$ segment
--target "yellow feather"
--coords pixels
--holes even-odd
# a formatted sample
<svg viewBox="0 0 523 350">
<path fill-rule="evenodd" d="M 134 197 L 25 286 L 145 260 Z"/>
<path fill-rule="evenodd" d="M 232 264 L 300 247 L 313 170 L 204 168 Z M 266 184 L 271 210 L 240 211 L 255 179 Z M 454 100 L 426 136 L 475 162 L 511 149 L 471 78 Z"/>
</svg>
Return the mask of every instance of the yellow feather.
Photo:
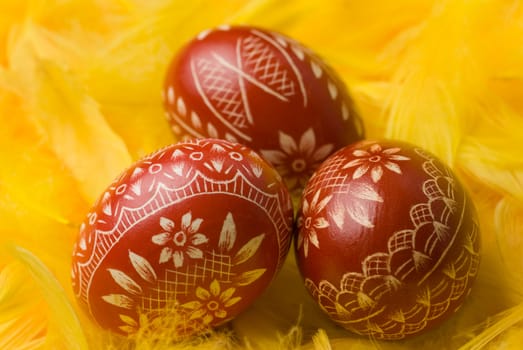
<svg viewBox="0 0 523 350">
<path fill-rule="evenodd" d="M 410 41 L 408 49 L 401 52 L 399 57 L 388 56 L 397 61 L 397 68 L 392 80 L 391 94 L 388 100 L 390 108 L 386 136 L 406 140 L 431 150 L 450 164 L 454 164 L 455 157 L 462 138 L 473 125 L 473 117 L 480 93 L 485 90 L 486 78 L 478 63 L 470 44 L 470 39 L 477 29 L 475 25 L 481 4 L 465 1 L 440 1 L 435 3 L 431 14 L 417 29 Z"/>
<path fill-rule="evenodd" d="M 510 198 L 504 198 L 498 202 L 494 211 L 494 218 L 497 248 L 504 264 L 505 270 L 505 274 L 509 276 L 513 281 L 515 290 L 523 297 L 523 289 L 519 287 L 523 284 L 523 260 L 521 256 L 523 249 L 523 205 L 521 201 L 516 201 Z"/>
<path fill-rule="evenodd" d="M 516 349 L 520 347 L 523 334 L 523 329 L 517 324 L 523 322 L 523 303 L 494 316 L 494 320 L 489 320 L 489 325 L 479 334 L 471 340 L 458 349 L 461 350 L 499 349 L 501 347 L 505 349 Z"/>
<path fill-rule="evenodd" d="M 66 69 L 52 62 L 39 59 L 29 45 L 22 40 L 21 44 L 13 53 L 13 60 L 18 63 L 12 68 L 22 88 L 21 92 L 26 98 L 30 119 L 45 135 L 52 149 L 57 156 L 74 175 L 83 194 L 89 201 L 93 201 L 112 179 L 131 163 L 131 158 L 122 140 L 111 130 L 100 111 L 96 102 L 86 93 L 81 85 L 69 75 Z"/>
<path fill-rule="evenodd" d="M 317 333 L 313 336 L 312 341 L 315 350 L 332 350 L 328 335 L 326 333 L 323 329 L 319 329 Z"/>
<path fill-rule="evenodd" d="M 53 149 L 75 176 L 83 193 L 88 200 L 94 200 L 113 178 L 132 162 L 125 145 L 121 139 L 113 133 L 101 114 L 95 101 L 88 96 L 72 81 L 64 73 L 62 69 L 49 62 L 40 62 L 35 75 L 37 87 L 34 103 L 30 106 L 38 122 L 47 134 Z"/>
<path fill-rule="evenodd" d="M 0 247 L 4 262 L 0 262 L 0 349 L 33 349 L 40 348 L 44 342 L 44 338 L 46 330 L 46 324 L 45 313 L 41 311 L 45 306 L 42 299 L 36 291 L 37 287 L 31 280 L 20 262 L 12 261 L 6 261 L 6 252 Z"/>
<path fill-rule="evenodd" d="M 0 219 L 2 226 L 0 233 L 0 245 L 9 242 L 26 247 L 36 253 L 39 257 L 53 268 L 64 283 L 69 282 L 68 261 L 76 232 L 76 227 L 83 218 L 88 207 L 72 175 L 47 145 L 43 136 L 33 124 L 29 122 L 23 101 L 19 95 L 0 89 L 0 107 L 2 111 L 0 134 L 0 156 L 4 165 L 0 169 Z M 0 71 L 0 83 L 3 76 Z"/>
<path fill-rule="evenodd" d="M 413 0 L 393 1 L 381 0 L 373 1 L 372 5 L 359 1 L 346 1 L 342 0 L 328 1 L 315 0 L 309 2 L 308 6 L 303 8 L 303 12 L 295 10 L 294 21 L 286 27 L 278 26 L 291 35 L 301 40 L 315 50 L 337 69 L 347 83 L 351 86 L 358 81 L 378 80 L 382 81 L 389 78 L 392 73 L 394 60 L 387 60 L 382 51 L 394 51 L 394 47 L 398 46 L 404 49 L 406 44 L 398 45 L 410 38 L 412 29 L 417 27 L 430 13 L 433 1 L 429 0 Z M 302 9 L 301 2 L 296 2 L 294 8 Z"/>
<path fill-rule="evenodd" d="M 86 84 L 93 96 L 98 102 L 107 122 L 115 132 L 125 140 L 130 153 L 135 160 L 161 147 L 174 141 L 163 112 L 161 93 L 164 70 L 171 55 L 164 42 L 156 38 L 148 41 L 144 39 L 151 33 L 148 25 L 139 28 L 125 29 L 108 39 L 109 45 L 92 57 L 86 74 Z"/>
<path fill-rule="evenodd" d="M 71 304 L 64 290 L 53 275 L 42 262 L 28 251 L 19 247 L 14 247 L 13 255 L 26 266 L 39 289 L 49 311 L 48 316 L 48 328 L 46 336 L 45 347 L 49 349 L 63 348 L 67 349 L 88 350 L 88 345 L 82 327 L 76 313 Z"/>
<path fill-rule="evenodd" d="M 494 30 L 486 30 L 482 31 L 482 35 L 476 37 L 477 53 L 482 61 L 484 70 L 494 81 L 499 80 L 514 80 L 523 78 L 523 68 L 521 64 L 523 57 L 523 48 L 521 45 L 521 38 L 523 34 L 523 4 L 519 1 L 499 1 L 492 0 L 484 2 L 484 15 L 480 24 L 484 28 L 491 28 Z M 484 45 L 485 41 L 489 43 L 487 50 Z M 512 92 L 521 94 L 521 90 L 519 89 Z"/>
</svg>

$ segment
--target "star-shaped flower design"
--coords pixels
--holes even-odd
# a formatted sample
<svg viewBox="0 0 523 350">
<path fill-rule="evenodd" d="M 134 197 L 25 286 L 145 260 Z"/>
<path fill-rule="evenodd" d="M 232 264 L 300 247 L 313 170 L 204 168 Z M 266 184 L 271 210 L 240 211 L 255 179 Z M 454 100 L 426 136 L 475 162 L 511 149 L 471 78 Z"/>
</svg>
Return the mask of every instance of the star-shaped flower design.
<svg viewBox="0 0 523 350">
<path fill-rule="evenodd" d="M 402 174 L 401 168 L 397 161 L 407 161 L 411 158 L 398 154 L 402 149 L 398 147 L 383 149 L 379 144 L 375 143 L 370 146 L 368 150 L 356 149 L 352 153 L 356 158 L 350 161 L 343 166 L 343 169 L 356 168 L 352 176 L 353 179 L 358 179 L 370 172 L 370 176 L 373 182 L 376 183 L 380 181 L 384 173 L 384 168 L 397 174 Z"/>
<path fill-rule="evenodd" d="M 308 203 L 307 199 L 304 199 L 302 205 L 302 214 L 298 220 L 298 228 L 301 232 L 298 236 L 297 245 L 299 250 L 303 246 L 304 254 L 307 258 L 309 250 L 309 243 L 319 249 L 320 247 L 318 236 L 318 230 L 329 227 L 329 223 L 325 217 L 320 214 L 332 197 L 331 195 L 323 197 L 320 201 L 320 193 L 318 190 L 313 197 L 310 203 Z"/>
<path fill-rule="evenodd" d="M 204 324 L 209 324 L 216 319 L 225 319 L 228 315 L 227 309 L 240 301 L 242 297 L 234 296 L 236 289 L 232 287 L 228 288 L 223 291 L 218 281 L 215 279 L 211 282 L 208 290 L 202 287 L 196 287 L 196 296 L 198 300 L 188 302 L 182 305 L 182 307 L 193 311 L 190 317 L 191 320 L 200 319 L 202 320 Z"/>
<path fill-rule="evenodd" d="M 176 268 L 182 267 L 186 256 L 193 259 L 203 259 L 203 251 L 198 246 L 208 242 L 208 238 L 203 234 L 198 232 L 202 223 L 203 219 L 199 218 L 193 220 L 191 211 L 182 215 L 180 229 L 176 231 L 174 221 L 165 217 L 161 217 L 160 224 L 164 231 L 152 237 L 152 242 L 157 245 L 164 246 L 160 254 L 159 263 L 165 263 L 172 259 L 173 263 Z"/>
<path fill-rule="evenodd" d="M 273 165 L 284 179 L 288 188 L 292 191 L 298 189 L 303 188 L 314 171 L 328 155 L 334 150 L 334 144 L 325 144 L 318 147 L 316 143 L 316 136 L 313 129 L 309 127 L 301 136 L 298 141 L 291 136 L 279 130 L 279 143 L 280 149 L 276 150 L 260 150 L 261 154 Z"/>
</svg>

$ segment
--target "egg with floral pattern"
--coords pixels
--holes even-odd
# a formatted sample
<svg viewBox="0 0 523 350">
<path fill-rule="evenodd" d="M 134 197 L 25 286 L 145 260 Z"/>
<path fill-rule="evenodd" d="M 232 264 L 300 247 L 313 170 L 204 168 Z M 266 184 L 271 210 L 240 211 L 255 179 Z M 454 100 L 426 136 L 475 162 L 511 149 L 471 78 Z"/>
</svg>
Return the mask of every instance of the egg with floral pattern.
<svg viewBox="0 0 523 350">
<path fill-rule="evenodd" d="M 283 263 L 290 246 L 293 212 L 289 194 L 280 176 L 274 168 L 248 147 L 224 140 L 200 139 L 169 146 L 135 163 L 107 188 L 88 214 L 81 228 L 73 253 L 72 272 L 73 289 L 80 303 L 101 327 L 123 334 L 131 334 L 142 328 L 157 324 L 167 325 L 175 331 L 175 336 L 183 337 L 224 324 L 244 310 L 264 291 Z"/>
<path fill-rule="evenodd" d="M 164 87 L 164 103 L 173 132 L 179 139 L 205 137 L 221 138 L 247 145 L 265 157 L 281 174 L 291 192 L 299 194 L 312 173 L 327 156 L 337 149 L 363 137 L 363 128 L 347 89 L 338 75 L 311 50 L 294 40 L 279 33 L 249 26 L 223 26 L 202 32 L 175 55 L 167 72 Z"/>
<path fill-rule="evenodd" d="M 435 327 L 459 309 L 468 294 L 477 275 L 480 256 L 480 237 L 474 205 L 454 173 L 432 154 L 411 144 L 390 140 L 373 141 L 367 140 L 348 146 L 331 155 L 312 176 L 305 189 L 297 219 L 296 256 L 306 287 L 325 313 L 336 322 L 350 331 L 376 339 L 393 340 L 415 335 Z"/>
</svg>

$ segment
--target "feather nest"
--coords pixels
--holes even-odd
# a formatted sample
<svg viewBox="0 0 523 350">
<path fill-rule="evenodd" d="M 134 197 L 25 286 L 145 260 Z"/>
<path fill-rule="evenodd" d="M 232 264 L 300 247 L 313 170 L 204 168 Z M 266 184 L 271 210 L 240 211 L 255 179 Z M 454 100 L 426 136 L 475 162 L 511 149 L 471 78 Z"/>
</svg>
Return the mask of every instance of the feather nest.
<svg viewBox="0 0 523 350">
<path fill-rule="evenodd" d="M 0 169 L 0 248 L 0 348 L 5 349 L 169 349 L 350 349 L 457 348 L 466 349 L 517 348 L 523 339 L 523 293 L 520 288 L 523 278 L 523 266 L 520 252 L 523 247 L 523 143 L 523 4 L 519 1 L 414 0 L 388 1 L 288 1 L 284 3 L 268 0 L 210 2 L 206 1 L 82 0 L 5 0 L 0 5 L 0 155 L 3 165 Z M 170 327 L 143 328 L 133 338 L 125 339 L 102 332 L 76 308 L 69 286 L 70 252 L 80 220 L 97 193 L 131 161 L 173 141 L 162 117 L 160 87 L 166 65 L 174 52 L 199 31 L 224 23 L 254 24 L 285 32 L 319 52 L 342 76 L 351 91 L 371 137 L 390 137 L 414 142 L 438 154 L 458 172 L 477 205 L 482 228 L 483 260 L 477 284 L 463 309 L 441 327 L 417 338 L 395 343 L 385 343 L 352 335 L 332 324 L 307 295 L 291 254 L 278 277 L 262 297 L 247 311 L 225 328 L 187 342 L 173 342 Z"/>
</svg>

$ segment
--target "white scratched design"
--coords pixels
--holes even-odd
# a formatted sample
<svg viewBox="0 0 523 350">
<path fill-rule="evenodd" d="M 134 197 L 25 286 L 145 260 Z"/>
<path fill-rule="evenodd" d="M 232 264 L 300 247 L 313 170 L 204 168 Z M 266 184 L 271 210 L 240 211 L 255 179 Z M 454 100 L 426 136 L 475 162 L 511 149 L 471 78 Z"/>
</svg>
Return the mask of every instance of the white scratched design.
<svg viewBox="0 0 523 350">
<path fill-rule="evenodd" d="M 284 48 L 281 42 L 266 34 L 256 30 L 251 30 L 248 35 L 236 39 L 234 59 L 227 59 L 222 53 L 212 51 L 207 57 L 199 57 L 191 60 L 190 65 L 193 81 L 198 92 L 204 103 L 213 115 L 235 136 L 246 141 L 253 141 L 248 129 L 255 123 L 256 114 L 251 109 L 246 84 L 250 84 L 265 93 L 283 102 L 287 102 L 299 92 L 303 105 L 307 106 L 308 99 L 303 78 L 298 68 Z M 182 115 L 172 116 L 177 123 L 181 118 L 192 134 L 201 133 L 198 126 Z M 171 90 L 167 89 L 169 101 L 174 100 Z"/>
<path fill-rule="evenodd" d="M 79 298 L 86 301 L 90 299 L 91 284 L 95 275 L 99 273 L 110 273 L 116 285 L 123 289 L 130 295 L 112 294 L 104 296 L 103 300 L 115 306 L 129 306 L 129 298 L 141 288 L 140 281 L 134 280 L 120 271 L 112 270 L 106 271 L 100 269 L 105 258 L 127 233 L 142 222 L 168 207 L 203 194 L 227 194 L 249 202 L 265 213 L 278 235 L 277 243 L 279 252 L 277 266 L 281 266 L 286 255 L 286 248 L 290 240 L 290 228 L 287 215 L 288 205 L 282 202 L 282 192 L 269 193 L 256 186 L 251 180 L 260 177 L 261 169 L 259 165 L 254 163 L 249 167 L 242 161 L 245 156 L 224 144 L 214 144 L 204 156 L 202 147 L 207 146 L 207 141 L 200 140 L 173 151 L 161 150 L 142 161 L 142 168 L 135 168 L 134 172 L 141 173 L 145 171 L 153 173 L 162 171 L 161 175 L 149 184 L 145 185 L 133 175 L 134 181 L 130 186 L 112 186 L 113 196 L 129 196 L 130 204 L 108 206 L 110 195 L 104 196 L 100 203 L 106 209 L 89 215 L 89 225 L 83 225 L 83 231 L 95 227 L 75 248 L 78 259 L 72 270 L 75 292 Z M 234 221 L 234 213 L 229 213 L 223 224 L 222 238 L 229 241 L 223 252 L 204 250 L 199 244 L 204 241 L 204 235 L 198 235 L 187 252 L 186 259 L 195 259 L 196 265 L 182 264 L 179 257 L 164 249 L 158 259 L 163 263 L 172 265 L 162 276 L 149 267 L 150 263 L 138 254 L 130 255 L 131 261 L 142 278 L 153 276 L 158 285 L 157 292 L 165 287 L 167 292 L 182 295 L 189 280 L 188 274 L 197 273 L 189 279 L 194 287 L 206 272 L 218 283 L 240 283 L 237 287 L 250 284 L 264 273 L 265 269 L 255 270 L 244 276 L 238 276 L 230 271 L 232 267 L 251 258 L 258 248 L 265 234 L 261 232 L 253 239 L 242 247 L 235 246 L 236 236 Z M 141 306 L 152 305 L 160 306 L 166 300 L 144 295 Z M 146 195 L 148 199 L 136 205 L 132 204 L 133 195 Z M 175 166 L 161 165 L 159 159 L 179 159 Z M 159 232 L 155 232 L 153 244 L 163 244 L 165 238 Z M 170 219 L 163 217 L 159 226 L 168 228 L 175 223 Z M 206 170 L 202 171 L 192 166 L 188 159 L 201 162 Z M 167 180 L 175 177 L 186 178 L 181 186 Z M 114 222 L 109 229 L 98 229 L 95 225 Z M 123 327 L 130 329 L 131 316 L 125 314 L 127 322 Z M 190 222 L 191 218 L 190 213 L 184 213 L 183 221 Z M 180 286 L 172 287 L 175 282 L 180 280 Z M 193 218 L 193 222 L 201 222 L 201 218 Z M 190 225 L 195 229 L 200 225 L 195 223 Z M 212 174 L 220 174 L 219 180 Z"/>
<path fill-rule="evenodd" d="M 432 156 L 421 150 L 415 152 L 424 158 L 423 170 L 429 177 L 421 186 L 427 201 L 413 205 L 410 211 L 410 226 L 393 233 L 388 241 L 388 251 L 373 254 L 364 259 L 361 272 L 347 271 L 338 286 L 326 280 L 322 280 L 316 285 L 311 279 L 306 279 L 306 286 L 328 314 L 339 323 L 358 333 L 384 339 L 401 339 L 407 335 L 417 333 L 427 326 L 428 321 L 436 319 L 449 310 L 453 302 L 463 297 L 468 290 L 469 281 L 477 275 L 479 262 L 479 251 L 475 248 L 479 233 L 477 223 L 474 217 L 472 228 L 463 233 L 465 214 L 471 204 L 465 195 L 458 198 L 456 184 L 448 168 L 438 166 Z M 416 282 L 420 289 L 418 299 L 385 318 L 382 314 L 386 308 L 378 308 L 378 302 L 384 294 L 393 292 L 421 271 L 425 274 Z M 327 170 L 318 176 L 316 189 L 332 188 L 334 193 L 346 191 L 347 187 L 345 182 L 350 174 L 337 177 Z M 344 163 L 343 156 L 334 157 L 331 169 L 340 168 Z M 320 215 L 330 215 L 334 222 L 343 221 L 338 212 L 334 210 Z M 343 300 L 347 300 L 346 293 L 353 294 L 353 299 L 345 304 L 338 304 L 338 296 L 345 295 Z M 455 260 L 447 261 L 448 254 L 451 248 L 460 250 Z M 418 238 L 418 233 L 426 225 L 433 225 L 433 231 L 427 236 L 426 231 Z M 456 249 L 457 232 L 466 236 L 463 244 Z M 402 256 L 406 250 L 411 250 L 411 256 L 400 260 L 394 259 L 394 255 Z M 370 289 L 366 287 L 374 280 L 388 281 Z M 402 156 L 398 149 L 394 151 L 397 160 L 409 160 Z M 441 275 L 434 279 L 429 278 L 437 271 L 442 271 Z M 316 238 L 316 248 L 321 250 L 321 239 Z M 401 171 L 394 166 L 393 170 L 400 175 Z M 424 244 L 417 244 L 418 240 L 423 240 Z M 453 224 L 453 232 L 448 232 Z M 299 235 L 311 235 L 306 232 Z M 316 215 L 314 210 L 308 210 Z"/>
</svg>

